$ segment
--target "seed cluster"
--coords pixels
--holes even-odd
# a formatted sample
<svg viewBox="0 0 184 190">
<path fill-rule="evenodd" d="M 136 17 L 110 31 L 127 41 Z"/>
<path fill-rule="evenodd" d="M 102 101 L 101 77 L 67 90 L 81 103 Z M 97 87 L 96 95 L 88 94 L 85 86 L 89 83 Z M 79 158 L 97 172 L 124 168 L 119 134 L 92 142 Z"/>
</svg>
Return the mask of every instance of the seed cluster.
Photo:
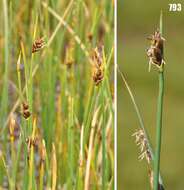
<svg viewBox="0 0 184 190">
<path fill-rule="evenodd" d="M 151 64 L 153 64 L 157 66 L 159 69 L 164 63 L 165 65 L 164 58 L 164 43 L 165 39 L 161 36 L 161 34 L 158 29 L 154 34 L 147 38 L 147 39 L 151 41 L 151 45 L 147 50 L 147 55 L 149 58 L 149 72 L 151 68 Z"/>
<path fill-rule="evenodd" d="M 103 52 L 102 53 L 103 49 L 102 47 L 96 47 L 94 51 L 93 52 L 93 57 L 92 57 L 94 65 L 93 76 L 93 80 L 96 86 L 98 86 L 101 82 L 102 81 L 104 76 L 103 61 L 103 54 L 102 56 Z"/>
<path fill-rule="evenodd" d="M 29 118 L 31 114 L 29 110 L 29 105 L 27 103 L 23 102 L 22 105 L 22 113 L 24 118 L 27 119 Z"/>
<path fill-rule="evenodd" d="M 139 159 L 142 160 L 145 158 L 148 164 L 148 171 L 149 177 L 151 188 L 152 190 L 153 188 L 153 171 L 151 166 L 152 156 L 148 146 L 148 141 L 146 137 L 145 132 L 141 129 L 139 130 L 137 130 L 132 136 L 136 137 L 135 138 L 135 142 L 136 144 L 140 149 L 141 155 L 140 153 Z M 159 182 L 158 186 L 158 190 L 164 190 L 164 188 Z"/>
<path fill-rule="evenodd" d="M 39 51 L 45 46 L 45 42 L 43 38 L 42 38 L 35 40 L 35 41 L 32 46 L 32 53 L 38 52 Z"/>
<path fill-rule="evenodd" d="M 143 160 L 145 157 L 148 163 L 149 165 L 150 163 L 152 159 L 152 158 L 148 145 L 147 139 L 146 139 L 144 131 L 141 129 L 137 131 L 131 136 L 135 136 L 135 141 L 136 145 L 140 147 L 141 155 L 139 157 L 140 160 Z"/>
</svg>

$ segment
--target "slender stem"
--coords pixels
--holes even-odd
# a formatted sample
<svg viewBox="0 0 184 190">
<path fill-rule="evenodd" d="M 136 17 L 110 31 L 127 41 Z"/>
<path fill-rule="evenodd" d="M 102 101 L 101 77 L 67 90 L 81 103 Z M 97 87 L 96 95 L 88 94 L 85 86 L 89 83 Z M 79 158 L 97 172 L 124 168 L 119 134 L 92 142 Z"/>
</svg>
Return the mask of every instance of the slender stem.
<svg viewBox="0 0 184 190">
<path fill-rule="evenodd" d="M 157 113 L 156 130 L 156 148 L 155 152 L 154 167 L 154 179 L 153 188 L 154 190 L 158 190 L 159 180 L 160 162 L 161 145 L 162 129 L 162 118 L 163 106 L 164 88 L 164 65 L 162 65 L 160 70 L 159 73 L 159 93 L 158 98 Z M 162 20 L 163 15 L 161 10 L 160 19 L 160 32 L 162 36 L 163 30 L 163 25 Z"/>
<path fill-rule="evenodd" d="M 5 0 L 3 0 L 3 4 L 4 22 L 4 77 L 2 93 L 1 100 L 0 117 L 3 122 L 4 122 L 5 119 L 8 111 L 8 79 L 9 61 L 9 25 L 8 12 L 8 8 L 7 1 Z"/>
<path fill-rule="evenodd" d="M 105 123 L 106 115 L 105 110 L 103 112 L 103 119 L 102 134 L 102 190 L 105 190 L 106 188 L 106 169 L 107 165 L 106 160 L 106 127 Z M 104 110 L 105 108 L 105 100 L 103 97 L 103 104 Z"/>
<path fill-rule="evenodd" d="M 90 172 L 91 172 L 90 170 L 92 158 L 94 146 L 95 130 L 96 125 L 98 120 L 97 119 L 99 112 L 100 109 L 98 108 L 95 112 L 93 118 L 93 122 L 92 120 L 90 135 L 89 139 L 89 143 L 88 156 L 86 166 L 85 179 L 85 183 L 84 190 L 88 190 L 89 189 L 90 181 Z"/>
<path fill-rule="evenodd" d="M 160 169 L 160 159 L 161 145 L 162 129 L 162 116 L 163 104 L 164 88 L 164 74 L 163 72 L 159 72 L 159 93 L 158 100 L 157 117 L 157 121 L 156 138 L 156 149 L 155 153 L 154 170 L 154 190 L 158 190 L 159 171 Z"/>
<path fill-rule="evenodd" d="M 129 94 L 135 110 L 140 124 L 140 126 L 144 132 L 145 136 L 147 140 L 149 149 L 152 157 L 152 159 L 154 159 L 154 155 L 152 147 L 150 142 L 150 138 L 149 138 L 148 134 L 144 125 L 143 119 L 140 112 L 139 108 L 135 100 L 135 98 L 126 80 L 124 75 L 120 70 L 118 66 L 117 65 L 118 72 L 119 72 L 122 79 L 127 89 Z"/>
</svg>

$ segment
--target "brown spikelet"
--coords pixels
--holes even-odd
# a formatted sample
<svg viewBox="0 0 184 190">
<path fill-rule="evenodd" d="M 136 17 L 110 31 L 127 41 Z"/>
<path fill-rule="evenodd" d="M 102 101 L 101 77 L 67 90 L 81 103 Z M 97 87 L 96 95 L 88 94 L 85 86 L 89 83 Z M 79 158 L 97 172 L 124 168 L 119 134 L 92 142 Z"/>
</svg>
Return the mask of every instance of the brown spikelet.
<svg viewBox="0 0 184 190">
<path fill-rule="evenodd" d="M 149 41 L 150 39 L 151 44 L 149 48 L 147 50 L 147 56 L 148 56 L 150 60 L 149 61 L 150 64 L 153 64 L 157 66 L 158 67 L 159 67 L 163 64 L 165 64 L 164 59 L 164 43 L 165 39 L 162 37 L 160 32 L 158 31 L 160 30 L 156 30 L 154 34 L 147 38 Z"/>
<path fill-rule="evenodd" d="M 35 41 L 32 46 L 32 53 L 33 53 L 40 51 L 42 48 L 43 50 L 44 45 L 45 47 L 45 42 L 44 38 L 40 38 L 36 40 Z"/>
<path fill-rule="evenodd" d="M 22 113 L 24 118 L 27 119 L 29 118 L 31 114 L 29 110 L 29 105 L 25 102 L 23 102 L 22 105 Z"/>
<path fill-rule="evenodd" d="M 93 38 L 93 34 L 92 33 L 88 33 L 87 37 L 90 43 L 91 41 L 92 43 Z"/>
<path fill-rule="evenodd" d="M 103 54 L 102 56 L 103 52 L 102 53 L 103 49 L 102 47 L 96 47 L 94 51 L 93 50 L 93 55 L 92 57 L 94 65 L 93 72 L 93 80 L 96 86 L 98 86 L 102 81 L 104 76 L 103 61 Z"/>
</svg>

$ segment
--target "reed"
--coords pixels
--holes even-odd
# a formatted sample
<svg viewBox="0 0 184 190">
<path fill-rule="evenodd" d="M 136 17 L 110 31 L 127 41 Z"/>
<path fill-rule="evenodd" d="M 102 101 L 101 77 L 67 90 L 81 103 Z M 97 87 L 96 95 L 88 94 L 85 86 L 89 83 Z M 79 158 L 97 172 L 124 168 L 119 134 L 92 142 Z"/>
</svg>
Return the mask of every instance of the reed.
<svg viewBox="0 0 184 190">
<path fill-rule="evenodd" d="M 0 30 L 0 48 L 0 52 L 4 53 L 0 63 L 3 67 L 0 73 L 2 88 L 0 88 L 0 140 L 2 144 L 0 148 L 0 189 L 26 189 L 30 190 L 45 189 L 93 189 L 108 188 L 113 189 L 113 156 L 110 157 L 108 151 L 113 152 L 113 122 L 109 123 L 108 116 L 114 117 L 114 105 L 110 89 L 113 83 L 112 79 L 113 55 L 113 1 L 85 1 L 81 0 L 63 1 L 56 0 L 36 1 L 30 1 L 25 5 L 22 0 L 9 1 L 3 0 L 0 6 L 3 11 L 0 27 L 5 31 Z M 102 60 L 98 66 L 93 58 L 94 51 L 103 46 L 104 60 L 100 51 L 96 52 Z M 94 133 L 94 114 L 99 107 L 101 107 L 95 122 L 97 126 Z M 106 69 L 103 64 L 109 64 Z M 107 137 L 107 123 L 109 132 Z"/>
</svg>

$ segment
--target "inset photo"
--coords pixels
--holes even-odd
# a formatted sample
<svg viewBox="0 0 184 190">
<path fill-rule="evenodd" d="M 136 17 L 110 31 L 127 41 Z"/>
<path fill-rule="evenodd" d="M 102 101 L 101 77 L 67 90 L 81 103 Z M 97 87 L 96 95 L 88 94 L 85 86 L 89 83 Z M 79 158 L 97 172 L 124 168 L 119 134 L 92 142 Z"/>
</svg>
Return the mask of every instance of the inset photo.
<svg viewBox="0 0 184 190">
<path fill-rule="evenodd" d="M 183 137 L 184 109 L 184 90 L 182 86 L 184 79 L 183 71 L 184 67 L 182 63 L 184 50 L 183 41 L 184 27 L 183 23 L 184 19 L 183 2 L 179 1 L 145 1 L 141 0 L 132 2 L 128 1 L 117 1 L 118 13 L 117 19 L 118 27 L 118 40 L 117 71 L 118 79 L 117 94 L 118 100 L 117 109 L 118 121 L 117 125 L 118 137 L 118 189 L 139 190 L 147 189 L 154 190 L 162 190 L 173 189 L 182 190 L 184 186 L 184 182 L 181 178 L 184 169 L 183 160 L 184 162 L 182 149 L 184 145 Z"/>
</svg>

